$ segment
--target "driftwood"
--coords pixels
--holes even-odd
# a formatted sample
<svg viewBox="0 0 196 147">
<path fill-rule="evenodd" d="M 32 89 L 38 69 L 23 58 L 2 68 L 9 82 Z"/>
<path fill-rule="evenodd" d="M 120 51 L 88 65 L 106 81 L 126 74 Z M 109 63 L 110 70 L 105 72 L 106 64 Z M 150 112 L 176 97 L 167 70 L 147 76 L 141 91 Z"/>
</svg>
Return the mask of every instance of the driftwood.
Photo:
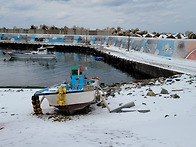
<svg viewBox="0 0 196 147">
<path fill-rule="evenodd" d="M 107 97 L 103 89 L 99 86 L 99 89 L 102 91 L 105 98 L 106 100 L 107 98 Z"/>
<path fill-rule="evenodd" d="M 99 95 L 100 95 L 100 97 L 103 103 L 106 107 L 110 113 L 117 112 L 115 113 L 122 112 L 121 109 L 125 108 L 129 108 L 135 106 L 134 102 L 130 102 L 126 104 L 115 109 L 111 110 L 110 109 L 106 101 L 104 100 L 107 98 L 102 88 L 100 87 L 99 87 L 103 93 L 104 97 L 102 95 L 99 90 L 97 90 Z"/>
<path fill-rule="evenodd" d="M 109 112 L 110 112 L 110 109 L 106 101 L 105 102 L 105 97 L 104 99 L 102 95 L 99 91 L 98 89 L 98 94 L 99 94 L 102 101 L 104 105 L 105 105 Z"/>
<path fill-rule="evenodd" d="M 183 91 L 183 89 L 172 89 L 172 91 Z"/>
</svg>

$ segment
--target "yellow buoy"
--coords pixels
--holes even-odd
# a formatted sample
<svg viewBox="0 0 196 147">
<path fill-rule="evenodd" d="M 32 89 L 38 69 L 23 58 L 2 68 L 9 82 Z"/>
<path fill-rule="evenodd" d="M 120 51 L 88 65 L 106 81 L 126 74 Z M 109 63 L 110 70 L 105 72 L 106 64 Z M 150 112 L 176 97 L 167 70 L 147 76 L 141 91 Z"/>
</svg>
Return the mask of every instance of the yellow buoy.
<svg viewBox="0 0 196 147">
<path fill-rule="evenodd" d="M 65 105 L 66 93 L 66 87 L 64 86 L 59 86 L 58 89 L 57 93 L 58 91 L 57 98 L 57 102 L 60 106 L 64 106 Z"/>
<path fill-rule="evenodd" d="M 32 95 L 32 101 L 33 109 L 35 114 L 42 114 L 42 110 L 40 106 L 39 96 L 38 95 L 34 95 L 33 97 Z"/>
</svg>

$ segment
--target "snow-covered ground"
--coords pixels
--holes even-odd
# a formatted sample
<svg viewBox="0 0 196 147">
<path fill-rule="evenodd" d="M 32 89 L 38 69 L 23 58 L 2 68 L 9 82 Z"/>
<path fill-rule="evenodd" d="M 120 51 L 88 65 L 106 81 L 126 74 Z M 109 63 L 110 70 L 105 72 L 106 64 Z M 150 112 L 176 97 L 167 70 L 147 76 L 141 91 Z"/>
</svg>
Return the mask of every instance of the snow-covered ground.
<svg viewBox="0 0 196 147">
<path fill-rule="evenodd" d="M 17 147 L 24 146 L 39 146 L 43 147 L 56 146 L 67 146 L 76 147 L 80 146 L 91 147 L 109 146 L 114 147 L 145 147 L 192 147 L 196 146 L 195 135 L 196 137 L 196 74 L 196 65 L 195 61 L 154 56 L 149 54 L 131 51 L 127 52 L 125 49 L 113 48 L 99 48 L 100 50 L 122 58 L 165 68 L 190 74 L 184 74 L 181 76 L 176 76 L 170 79 L 164 79 L 160 78 L 155 80 L 145 81 L 138 83 L 133 83 L 121 85 L 121 90 L 116 92 L 106 100 L 111 110 L 130 102 L 134 102 L 136 106 L 129 108 L 125 108 L 121 110 L 130 112 L 113 113 L 109 113 L 107 109 L 96 105 L 91 105 L 92 111 L 85 115 L 76 115 L 72 116 L 56 115 L 53 107 L 49 107 L 46 99 L 41 106 L 44 114 L 39 116 L 33 115 L 33 108 L 31 102 L 31 97 L 37 89 L 0 89 L 0 147 L 8 147 L 13 146 Z M 147 112 L 142 114 L 142 110 Z"/>
<path fill-rule="evenodd" d="M 174 77 L 168 80 L 157 80 L 149 81 L 145 84 L 141 83 L 133 83 L 122 85 L 121 90 L 116 92 L 114 97 L 110 96 L 106 100 L 111 110 L 129 102 L 134 102 L 135 106 L 125 110 L 134 110 L 131 112 L 111 113 L 110 114 L 106 108 L 98 107 L 95 103 L 91 107 L 92 111 L 85 115 L 61 116 L 63 121 L 54 121 L 50 114 L 54 111 L 54 107 L 49 107 L 46 99 L 42 104 L 43 116 L 39 116 L 33 115 L 33 110 L 31 102 L 31 97 L 36 90 L 26 89 L 0 89 L 0 147 L 4 147 L 39 146 L 43 147 L 56 146 L 67 146 L 76 147 L 80 146 L 91 147 L 98 147 L 102 146 L 106 147 L 110 146 L 117 147 L 121 146 L 124 147 L 158 147 L 192 147 L 196 146 L 195 135 L 196 137 L 196 76 L 183 74 L 185 75 Z M 154 92 L 156 96 L 147 96 L 150 89 Z M 137 110 L 150 110 L 150 112 L 142 113 Z M 162 88 L 166 90 L 166 92 L 162 92 Z M 161 94 L 161 93 L 168 93 L 169 94 Z"/>
</svg>

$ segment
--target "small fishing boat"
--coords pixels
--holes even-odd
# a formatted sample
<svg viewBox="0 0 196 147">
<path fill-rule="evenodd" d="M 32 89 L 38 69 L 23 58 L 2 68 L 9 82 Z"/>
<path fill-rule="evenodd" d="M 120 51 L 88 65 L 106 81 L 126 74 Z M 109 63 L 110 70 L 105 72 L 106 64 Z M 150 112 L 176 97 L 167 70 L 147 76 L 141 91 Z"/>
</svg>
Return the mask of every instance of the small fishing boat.
<svg viewBox="0 0 196 147">
<path fill-rule="evenodd" d="M 50 47 L 44 47 L 42 46 L 36 49 L 38 50 L 35 51 L 25 52 L 17 51 L 13 51 L 5 53 L 3 54 L 7 54 L 12 58 L 21 58 L 28 59 L 26 58 L 31 59 L 51 59 L 56 58 L 56 53 L 54 52 L 49 52 L 48 49 Z"/>
<path fill-rule="evenodd" d="M 43 112 L 40 106 L 40 105 L 44 98 L 48 99 L 49 105 L 49 106 L 53 106 L 57 108 L 61 111 L 63 111 L 69 114 L 73 114 L 75 111 L 80 110 L 90 105 L 91 104 L 96 102 L 96 98 L 95 93 L 96 95 L 96 89 L 98 88 L 99 84 L 99 78 L 86 78 L 83 74 L 83 68 L 80 64 L 80 66 L 72 66 L 71 73 L 71 81 L 67 82 L 64 82 L 39 91 L 35 92 L 34 96 L 32 96 L 32 102 L 34 110 L 34 112 L 38 114 Z M 43 96 L 41 100 L 39 102 L 39 96 Z"/>
</svg>

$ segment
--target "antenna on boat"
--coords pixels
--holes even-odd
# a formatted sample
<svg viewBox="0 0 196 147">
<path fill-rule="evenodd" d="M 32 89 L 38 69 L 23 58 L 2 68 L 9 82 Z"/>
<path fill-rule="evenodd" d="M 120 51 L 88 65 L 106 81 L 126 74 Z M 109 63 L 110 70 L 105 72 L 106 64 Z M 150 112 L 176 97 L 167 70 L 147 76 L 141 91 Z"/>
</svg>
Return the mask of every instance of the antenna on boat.
<svg viewBox="0 0 196 147">
<path fill-rule="evenodd" d="M 80 67 L 78 67 L 78 78 L 79 80 L 80 71 Z"/>
<path fill-rule="evenodd" d="M 85 73 L 85 78 L 87 74 L 88 76 L 88 72 L 87 65 L 85 68 L 86 72 Z"/>
<path fill-rule="evenodd" d="M 85 38 L 86 42 L 86 45 L 88 45 L 87 34 L 87 29 L 86 31 L 86 40 Z"/>
</svg>

